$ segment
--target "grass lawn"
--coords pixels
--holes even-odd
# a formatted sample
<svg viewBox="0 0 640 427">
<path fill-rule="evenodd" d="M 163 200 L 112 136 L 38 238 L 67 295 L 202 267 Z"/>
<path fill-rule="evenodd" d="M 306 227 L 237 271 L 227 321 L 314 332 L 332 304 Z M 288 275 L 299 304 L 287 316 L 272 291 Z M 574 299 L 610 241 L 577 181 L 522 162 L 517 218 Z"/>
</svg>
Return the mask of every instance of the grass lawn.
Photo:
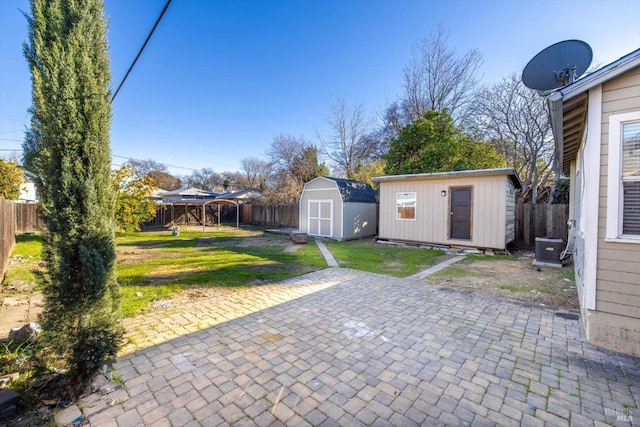
<svg viewBox="0 0 640 427">
<path fill-rule="evenodd" d="M 260 231 L 223 227 L 212 232 L 185 231 L 174 237 L 170 232 L 119 233 L 117 237 L 118 251 L 118 279 L 121 286 L 123 315 L 130 318 L 139 313 L 154 300 L 163 299 L 188 287 L 209 286 L 237 287 L 259 285 L 288 278 L 326 267 L 326 263 L 315 245 L 294 246 L 286 236 L 265 235 Z"/>
<path fill-rule="evenodd" d="M 16 244 L 11 255 L 15 260 L 6 272 L 4 280 L 5 283 L 11 283 L 15 285 L 25 283 L 38 283 L 38 274 L 41 270 L 41 257 L 42 245 L 40 236 L 33 234 L 23 234 L 16 236 Z"/>
<path fill-rule="evenodd" d="M 259 285 L 292 277 L 326 267 L 326 263 L 315 244 L 293 245 L 286 236 L 264 235 L 262 230 L 237 229 L 232 227 L 221 227 L 212 231 L 181 231 L 179 236 L 174 236 L 168 231 L 132 233 L 117 233 L 117 274 L 121 288 L 123 316 L 132 317 L 138 314 L 153 301 L 166 298 L 188 287 L 209 286 L 222 286 L 235 287 Z M 39 282 L 37 271 L 42 268 L 40 257 L 42 247 L 40 235 L 22 235 L 17 237 L 17 243 L 11 255 L 23 257 L 23 262 L 11 264 L 3 284 L 23 282 Z"/>
<path fill-rule="evenodd" d="M 261 229 L 222 227 L 205 231 L 185 230 L 175 237 L 168 231 L 117 234 L 117 272 L 122 294 L 122 309 L 125 317 L 134 317 L 155 301 L 169 298 L 176 293 L 189 288 L 222 286 L 227 287 L 254 286 L 286 279 L 328 266 L 313 241 L 303 245 L 293 245 L 286 235 L 265 235 Z M 533 269 L 530 261 L 509 257 L 470 257 L 428 278 L 428 282 L 440 285 L 469 288 L 482 292 L 570 308 L 576 305 L 576 290 L 569 269 Z M 376 244 L 373 238 L 349 241 L 324 241 L 340 266 L 398 277 L 407 277 L 451 257 L 440 250 L 401 247 Z M 6 274 L 4 284 L 31 291 L 40 280 L 39 275 L 43 267 L 40 255 L 42 245 L 39 235 L 22 235 L 17 237 L 17 243 L 12 255 L 21 257 L 18 262 L 13 262 Z"/>
<path fill-rule="evenodd" d="M 451 256 L 446 256 L 444 251 L 439 250 L 391 246 L 375 243 L 374 238 L 338 242 L 334 241 L 324 241 L 325 245 L 333 254 L 340 266 L 398 277 L 406 277 L 426 269 Z"/>
</svg>

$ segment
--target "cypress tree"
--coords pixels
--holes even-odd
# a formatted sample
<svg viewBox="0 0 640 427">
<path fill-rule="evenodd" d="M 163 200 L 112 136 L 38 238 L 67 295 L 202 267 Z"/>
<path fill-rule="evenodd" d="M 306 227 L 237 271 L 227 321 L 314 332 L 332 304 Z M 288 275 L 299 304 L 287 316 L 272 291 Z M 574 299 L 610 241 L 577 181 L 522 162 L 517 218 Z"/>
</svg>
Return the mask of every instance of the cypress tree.
<svg viewBox="0 0 640 427">
<path fill-rule="evenodd" d="M 110 180 L 111 157 L 109 143 L 111 112 L 109 84 L 110 75 L 103 0 L 31 0 L 31 15 L 26 15 L 29 27 L 29 38 L 23 49 L 32 74 L 31 124 L 23 145 L 25 166 L 39 187 L 46 230 L 43 237 L 43 257 L 47 266 L 44 283 L 45 306 L 41 319 L 45 347 L 64 360 L 71 380 L 79 387 L 74 392 L 81 392 L 99 368 L 115 358 L 122 333 L 119 290 L 115 272 L 114 193 Z"/>
</svg>

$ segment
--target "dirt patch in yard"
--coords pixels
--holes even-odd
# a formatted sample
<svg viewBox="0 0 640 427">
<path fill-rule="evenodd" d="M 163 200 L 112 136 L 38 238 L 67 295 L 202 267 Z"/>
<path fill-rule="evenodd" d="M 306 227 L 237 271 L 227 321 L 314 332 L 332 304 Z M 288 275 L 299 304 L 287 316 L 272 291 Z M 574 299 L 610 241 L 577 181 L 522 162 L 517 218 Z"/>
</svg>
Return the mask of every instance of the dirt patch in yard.
<svg viewBox="0 0 640 427">
<path fill-rule="evenodd" d="M 289 239 L 288 237 L 276 236 L 258 236 L 254 237 L 231 238 L 225 239 L 199 238 L 196 244 L 196 247 L 218 246 L 236 246 L 241 247 L 264 246 L 275 245 L 289 247 L 294 245 Z"/>
<path fill-rule="evenodd" d="M 486 294 L 518 299 L 532 303 L 541 304 L 573 311 L 579 311 L 578 300 L 572 265 L 562 268 L 533 265 L 533 257 L 529 256 L 511 257 L 490 257 L 472 256 L 424 279 L 429 283 L 444 286 L 467 289 Z"/>
</svg>

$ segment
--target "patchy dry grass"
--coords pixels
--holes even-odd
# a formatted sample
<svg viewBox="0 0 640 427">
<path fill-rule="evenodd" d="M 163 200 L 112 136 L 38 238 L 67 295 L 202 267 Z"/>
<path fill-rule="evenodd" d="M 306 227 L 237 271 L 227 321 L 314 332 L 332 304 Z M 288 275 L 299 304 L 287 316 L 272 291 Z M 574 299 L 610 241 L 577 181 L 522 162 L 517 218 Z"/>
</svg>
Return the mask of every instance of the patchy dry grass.
<svg viewBox="0 0 640 427">
<path fill-rule="evenodd" d="M 538 267 L 532 264 L 533 259 L 528 257 L 522 258 L 498 256 L 493 257 L 485 256 L 471 256 L 425 279 L 430 283 L 445 286 L 469 289 L 486 294 L 502 296 L 570 310 L 578 310 L 578 300 L 572 267 L 555 268 L 542 266 Z"/>
</svg>

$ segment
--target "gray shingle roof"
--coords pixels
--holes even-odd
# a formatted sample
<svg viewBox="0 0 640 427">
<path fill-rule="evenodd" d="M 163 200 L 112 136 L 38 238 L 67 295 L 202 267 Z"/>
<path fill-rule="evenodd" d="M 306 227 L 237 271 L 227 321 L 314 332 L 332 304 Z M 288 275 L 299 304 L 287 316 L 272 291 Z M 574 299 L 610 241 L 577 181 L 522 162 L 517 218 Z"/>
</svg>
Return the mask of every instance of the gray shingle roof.
<svg viewBox="0 0 640 427">
<path fill-rule="evenodd" d="M 358 181 L 339 178 L 327 177 L 323 177 L 335 182 L 337 185 L 342 198 L 344 202 L 365 203 L 377 203 L 376 194 L 369 184 Z"/>
</svg>

